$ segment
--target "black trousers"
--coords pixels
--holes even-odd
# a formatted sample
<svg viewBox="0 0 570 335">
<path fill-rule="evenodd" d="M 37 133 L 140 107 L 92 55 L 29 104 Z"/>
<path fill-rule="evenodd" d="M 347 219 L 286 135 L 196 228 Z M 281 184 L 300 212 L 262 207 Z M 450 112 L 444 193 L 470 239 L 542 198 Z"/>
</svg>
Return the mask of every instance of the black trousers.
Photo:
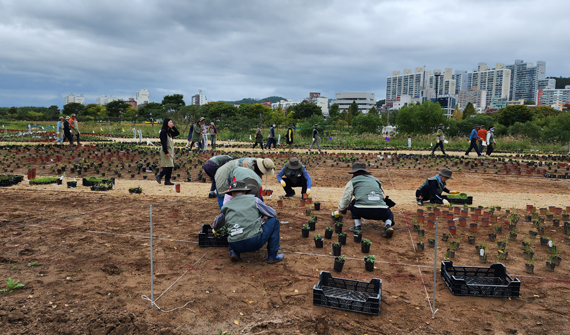
<svg viewBox="0 0 570 335">
<path fill-rule="evenodd" d="M 423 189 L 416 190 L 416 194 L 415 194 L 417 199 L 421 199 L 420 198 L 421 195 L 423 201 L 430 201 L 431 203 L 442 204 L 444 203 L 437 198 L 435 197 L 430 197 L 430 193 L 428 184 L 422 188 Z M 447 196 L 445 195 L 440 194 L 439 196 L 443 199 L 447 199 Z"/>
<path fill-rule="evenodd" d="M 392 221 L 392 227 L 395 223 L 392 211 L 388 208 L 360 208 L 355 205 L 355 201 L 353 200 L 347 209 L 351 211 L 352 219 L 358 219 L 365 218 L 363 219 L 386 221 L 388 219 Z"/>
<path fill-rule="evenodd" d="M 275 149 L 276 147 L 277 142 L 275 138 L 268 138 L 268 140 L 265 146 L 266 149 L 271 149 L 271 146 L 272 144 Z"/>
<path fill-rule="evenodd" d="M 263 151 L 264 147 L 263 142 L 260 142 L 256 141 L 253 146 L 252 149 L 256 147 L 257 145 L 258 143 L 259 145 Z"/>
<path fill-rule="evenodd" d="M 173 167 L 163 167 L 161 172 L 158 174 L 162 179 L 163 175 L 165 177 L 165 181 L 170 181 L 173 169 Z"/>
<path fill-rule="evenodd" d="M 478 156 L 481 156 L 481 152 L 480 152 L 477 144 L 477 140 L 476 139 L 472 139 L 470 143 L 470 146 L 466 152 L 465 155 L 469 155 L 470 151 L 474 148 Z"/>
<path fill-rule="evenodd" d="M 490 156 L 491 154 L 494 150 L 494 145 L 492 145 L 488 144 L 487 148 L 486 155 Z"/>
<path fill-rule="evenodd" d="M 291 188 L 296 187 L 301 187 L 302 189 L 302 194 L 306 193 L 307 187 L 307 181 L 303 175 L 302 174 L 300 180 L 295 183 L 291 179 L 287 178 L 283 178 L 283 181 L 285 181 L 286 185 L 284 188 L 285 192 L 289 195 L 295 195 L 295 191 Z"/>
<path fill-rule="evenodd" d="M 444 145 L 443 141 L 440 141 L 437 143 L 436 144 L 432 150 L 432 154 L 434 154 L 434 151 L 439 147 L 440 147 L 443 154 L 445 155 L 444 146 Z"/>
</svg>

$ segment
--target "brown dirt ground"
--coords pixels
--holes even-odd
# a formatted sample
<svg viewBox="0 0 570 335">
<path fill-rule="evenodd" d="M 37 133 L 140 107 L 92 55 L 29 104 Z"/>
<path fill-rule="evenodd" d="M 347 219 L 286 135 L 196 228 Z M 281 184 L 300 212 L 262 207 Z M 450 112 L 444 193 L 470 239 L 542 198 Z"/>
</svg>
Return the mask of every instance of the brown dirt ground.
<svg viewBox="0 0 570 335">
<path fill-rule="evenodd" d="M 137 175 L 132 179 L 125 172 L 111 192 L 94 192 L 83 186 L 73 189 L 53 185 L 31 186 L 26 182 L 0 190 L 2 209 L 0 216 L 0 279 L 12 278 L 26 284 L 25 288 L 0 294 L 0 326 L 5 334 L 218 334 L 219 329 L 228 333 L 265 334 L 549 334 L 569 332 L 570 272 L 563 228 L 556 228 L 547 220 L 547 234 L 561 250 L 562 264 L 552 272 L 545 272 L 546 247 L 534 245 L 538 258 L 533 276 L 525 273 L 520 242 L 531 228 L 529 222 L 520 222 L 518 240 L 509 244 L 509 258 L 503 262 L 511 275 L 521 280 L 521 298 L 453 297 L 440 276 L 439 267 L 449 243 L 438 240 L 437 261 L 437 312 L 433 319 L 428 300 L 432 301 L 434 250 L 427 247 L 424 252 L 416 252 L 414 247 L 419 238 L 410 228 L 417 207 L 413 193 L 421 182 L 440 168 L 437 164 L 433 168 L 407 169 L 390 166 L 372 167 L 373 175 L 381 180 L 387 193 L 398 203 L 394 210 L 398 230 L 392 239 L 382 239 L 378 223 L 364 220 L 363 235 L 373 241 L 371 251 L 378 259 L 373 273 L 365 272 L 359 246 L 350 239 L 342 252 L 348 257 L 342 273 L 334 273 L 330 239 L 325 241 L 325 249 L 315 249 L 312 239 L 301 239 L 300 227 L 307 219 L 297 197 L 286 199 L 284 207 L 277 208 L 276 202 L 284 193 L 274 177 L 264 179 L 264 186 L 275 191 L 265 202 L 277 209 L 281 227 L 281 249 L 285 254 L 285 261 L 274 265 L 266 264 L 266 250 L 242 255 L 243 262 L 232 263 L 226 248 L 200 248 L 197 243 L 201 224 L 210 224 L 218 209 L 215 199 L 207 199 L 209 183 L 181 182 L 181 193 Z M 515 207 L 523 215 L 525 205 L 570 207 L 569 180 L 454 170 L 450 187 L 473 195 L 477 206 L 503 205 L 500 216 L 505 217 L 505 208 Z M 314 306 L 312 300 L 312 288 L 318 281 L 320 271 L 329 271 L 336 277 L 368 281 L 375 277 L 383 280 L 381 315 L 373 316 Z M 316 233 L 323 234 L 348 178 L 346 163 L 330 166 L 332 162 L 303 157 L 314 182 L 312 197 L 322 203 L 322 210 L 312 212 L 319 217 Z M 149 308 L 150 303 L 140 297 L 150 295 L 149 205 L 153 205 L 155 298 L 165 292 L 156 303 L 166 311 L 193 301 L 185 307 L 168 313 Z M 481 266 L 474 248 L 466 242 L 467 229 L 459 226 L 457 239 L 462 242 L 453 261 L 456 265 Z M 479 228 L 477 241 L 485 241 L 493 227 Z M 144 195 L 129 195 L 128 187 L 143 186 Z M 490 261 L 495 261 L 496 245 L 490 243 Z M 433 237 L 435 231 L 427 230 L 427 237 Z M 32 163 L 42 173 L 41 164 Z M 40 266 L 27 266 L 39 261 Z M 13 172 L 23 174 L 24 168 Z"/>
</svg>

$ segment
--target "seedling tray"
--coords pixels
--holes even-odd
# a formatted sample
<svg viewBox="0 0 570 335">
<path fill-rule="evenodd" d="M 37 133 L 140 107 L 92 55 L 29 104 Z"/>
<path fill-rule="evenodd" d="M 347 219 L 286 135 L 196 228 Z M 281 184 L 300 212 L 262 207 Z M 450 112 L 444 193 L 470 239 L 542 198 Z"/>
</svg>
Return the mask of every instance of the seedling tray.
<svg viewBox="0 0 570 335">
<path fill-rule="evenodd" d="M 465 204 L 472 205 L 473 201 L 473 197 L 472 196 L 468 196 L 466 199 L 456 198 L 447 198 L 448 202 L 451 204 Z"/>
<path fill-rule="evenodd" d="M 520 280 L 516 278 L 512 279 L 506 272 L 506 267 L 501 263 L 494 263 L 487 267 L 453 266 L 453 261 L 442 261 L 441 266 L 441 275 L 452 294 L 459 296 L 503 297 L 519 297 L 520 291 Z"/>
<path fill-rule="evenodd" d="M 199 247 L 227 247 L 228 245 L 227 236 L 222 237 L 218 237 L 214 236 L 211 226 L 207 224 L 202 225 L 202 229 L 199 233 Z"/>
<path fill-rule="evenodd" d="M 331 273 L 325 271 L 321 271 L 318 284 L 313 287 L 313 305 L 327 307 L 366 314 L 379 315 L 381 300 L 381 292 L 382 280 L 375 278 L 368 282 L 332 277 Z"/>
</svg>

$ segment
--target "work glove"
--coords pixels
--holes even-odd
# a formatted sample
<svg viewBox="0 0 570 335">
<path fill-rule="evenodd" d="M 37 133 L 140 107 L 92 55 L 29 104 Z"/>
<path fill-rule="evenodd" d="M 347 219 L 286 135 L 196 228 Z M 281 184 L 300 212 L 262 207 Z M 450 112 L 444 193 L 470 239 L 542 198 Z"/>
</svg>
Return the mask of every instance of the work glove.
<svg viewBox="0 0 570 335">
<path fill-rule="evenodd" d="M 443 204 L 445 205 L 449 205 L 449 203 L 447 199 L 443 199 Z"/>
<path fill-rule="evenodd" d="M 315 139 L 315 138 L 313 138 L 312 140 L 314 143 Z"/>
<path fill-rule="evenodd" d="M 286 187 L 286 182 L 283 180 L 282 179 L 280 183 L 282 187 Z"/>
<path fill-rule="evenodd" d="M 460 191 L 451 191 L 450 194 L 454 195 L 459 194 L 460 194 Z"/>
<path fill-rule="evenodd" d="M 338 218 L 340 215 L 339 211 L 337 210 L 333 212 L 332 211 L 332 216 L 335 216 L 333 217 Z"/>
<path fill-rule="evenodd" d="M 309 187 L 306 191 L 307 196 L 309 196 L 311 192 L 311 190 Z"/>
</svg>

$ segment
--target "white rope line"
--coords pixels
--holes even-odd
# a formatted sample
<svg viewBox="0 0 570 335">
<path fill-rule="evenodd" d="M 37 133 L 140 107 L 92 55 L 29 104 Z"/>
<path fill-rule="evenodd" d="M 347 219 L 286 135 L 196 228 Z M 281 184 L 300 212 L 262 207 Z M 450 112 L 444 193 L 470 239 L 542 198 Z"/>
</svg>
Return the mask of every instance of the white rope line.
<svg viewBox="0 0 570 335">
<path fill-rule="evenodd" d="M 28 234 L 33 233 L 31 230 L 30 232 L 20 235 L 11 239 L 5 241 L 1 243 L 0 244 L 1 245 L 2 245 L 16 239 L 24 236 Z"/>
<path fill-rule="evenodd" d="M 419 265 L 418 263 L 418 271 L 419 271 L 422 282 L 428 303 L 433 316 L 437 311 L 437 310 L 434 312 L 429 296 L 423 276 Z M 419 261 L 417 257 L 416 256 L 416 261 L 419 263 Z"/>
<path fill-rule="evenodd" d="M 375 260 L 376 263 L 380 263 L 392 265 L 397 265 L 408 266 L 419 267 L 432 268 L 432 267 L 424 265 L 422 265 L 402 263 L 391 262 L 387 261 Z M 322 257 L 337 257 L 335 256 L 327 255 L 311 253 L 300 252 L 288 251 L 284 250 L 282 252 L 284 253 L 288 253 L 304 255 Z M 357 258 L 345 257 L 345 259 L 354 260 L 358 260 L 358 261 L 362 260 L 361 258 Z"/>
<path fill-rule="evenodd" d="M 142 295 L 141 298 L 145 300 L 150 301 L 152 305 L 162 312 L 167 313 L 180 309 L 184 308 L 189 304 L 194 302 L 192 301 L 188 302 L 182 306 L 174 308 L 170 310 L 166 311 L 160 308 L 156 303 L 167 291 L 171 288 L 183 277 L 192 269 L 190 268 L 189 268 L 173 283 L 157 298 L 153 301 L 145 295 Z M 204 255 L 199 258 L 192 266 L 193 267 L 207 254 L 210 252 L 208 250 Z M 190 310 L 195 313 L 197 313 L 196 312 L 190 309 L 188 310 Z"/>
<path fill-rule="evenodd" d="M 112 235 L 141 238 L 150 239 L 150 237 L 148 236 L 133 235 L 123 234 L 113 233 L 109 232 L 95 231 L 87 231 L 85 232 L 92 233 L 105 234 Z M 162 238 L 158 238 L 159 240 L 172 241 L 180 242 L 193 243 L 198 243 L 200 242 L 183 240 L 174 239 Z"/>
</svg>

